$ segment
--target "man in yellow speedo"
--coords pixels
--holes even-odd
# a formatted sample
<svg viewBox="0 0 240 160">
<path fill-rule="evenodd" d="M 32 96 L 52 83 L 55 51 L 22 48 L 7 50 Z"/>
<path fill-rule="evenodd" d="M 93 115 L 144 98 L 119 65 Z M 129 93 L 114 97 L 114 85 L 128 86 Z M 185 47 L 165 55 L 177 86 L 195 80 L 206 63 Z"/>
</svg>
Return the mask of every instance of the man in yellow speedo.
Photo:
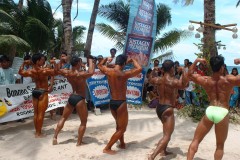
<svg viewBox="0 0 240 160">
<path fill-rule="evenodd" d="M 188 75 L 191 80 L 200 85 L 204 88 L 209 98 L 210 106 L 206 110 L 206 112 L 202 119 L 199 123 L 196 129 L 193 140 L 189 147 L 187 156 L 187 160 L 192 160 L 194 156 L 197 151 L 199 144 L 203 139 L 208 132 L 209 132 L 213 125 L 215 125 L 216 143 L 216 148 L 214 156 L 214 160 L 221 160 L 223 156 L 224 144 L 227 137 L 228 132 L 229 118 L 228 114 L 229 104 L 230 95 L 233 87 L 240 85 L 240 75 L 236 76 L 230 75 L 224 76 L 224 58 L 221 56 L 215 56 L 210 58 L 210 63 L 213 74 L 210 76 L 202 76 L 198 74 L 194 74 L 195 69 L 198 62 L 206 64 L 205 59 L 197 58 L 188 71 Z"/>
</svg>

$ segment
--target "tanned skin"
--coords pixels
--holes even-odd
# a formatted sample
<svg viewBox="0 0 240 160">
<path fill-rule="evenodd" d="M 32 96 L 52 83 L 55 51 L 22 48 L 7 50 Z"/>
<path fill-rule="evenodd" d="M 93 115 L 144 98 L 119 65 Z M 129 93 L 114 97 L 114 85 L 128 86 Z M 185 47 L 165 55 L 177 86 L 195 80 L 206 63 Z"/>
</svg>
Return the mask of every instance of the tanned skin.
<svg viewBox="0 0 240 160">
<path fill-rule="evenodd" d="M 58 67 L 54 68 L 57 69 L 57 72 L 66 77 L 71 85 L 73 90 L 73 94 L 75 94 L 81 96 L 85 98 L 86 96 L 85 89 L 86 91 L 86 80 L 94 74 L 95 64 L 93 63 L 93 59 L 88 59 L 89 63 L 89 67 L 88 71 L 79 70 L 81 69 L 82 64 L 81 60 L 76 66 L 72 66 L 72 69 L 68 70 L 64 69 L 60 69 L 61 63 Z M 77 146 L 80 146 L 82 143 L 82 139 L 86 129 L 88 114 L 87 105 L 86 107 L 85 99 L 84 99 L 80 101 L 79 101 L 76 106 L 76 110 L 79 116 L 81 123 L 78 130 L 78 137 Z M 62 116 L 57 125 L 53 139 L 53 145 L 54 145 L 58 144 L 57 139 L 57 137 L 59 133 L 63 127 L 65 122 L 68 118 L 74 109 L 75 108 L 68 103 L 67 104 L 64 108 L 64 110 Z"/>
<path fill-rule="evenodd" d="M 44 65 L 45 61 L 44 57 L 40 57 L 42 58 L 35 63 L 37 64 L 32 64 L 30 60 L 28 60 L 24 61 L 19 70 L 19 74 L 24 77 L 31 77 L 35 83 L 36 88 L 46 90 L 44 91 L 48 91 L 48 78 L 49 76 L 53 76 L 56 74 L 55 73 L 54 69 L 46 68 L 41 67 Z M 44 92 L 38 99 L 34 97 L 32 97 L 32 98 L 34 110 L 34 121 L 35 131 L 36 129 L 35 137 L 38 138 L 44 137 L 45 136 L 41 133 L 44 118 L 45 112 L 48 106 L 48 92 Z M 33 66 L 32 69 L 26 70 L 24 70 L 24 66 L 30 64 Z M 54 61 L 50 61 L 50 63 L 54 64 L 56 62 Z"/>
<path fill-rule="evenodd" d="M 175 78 L 174 73 L 175 73 L 174 69 L 174 65 L 169 72 L 164 72 L 164 76 L 162 77 L 154 77 L 154 73 L 151 74 L 149 78 L 149 83 L 154 84 L 158 87 L 159 99 L 159 104 L 164 104 L 172 106 L 164 111 L 162 115 L 163 132 L 163 136 L 159 141 L 156 148 L 152 154 L 147 158 L 150 160 L 154 160 L 155 158 L 158 154 L 165 155 L 170 154 L 170 152 L 167 152 L 166 149 L 169 142 L 172 134 L 174 130 L 175 122 L 173 107 L 175 106 L 176 99 L 178 94 L 178 89 L 182 89 L 185 88 L 188 82 L 188 79 L 183 68 L 181 67 L 178 68 L 179 72 L 183 73 L 180 79 Z"/>
<path fill-rule="evenodd" d="M 108 58 L 104 58 L 99 64 L 98 62 L 98 68 L 107 76 L 109 85 L 111 89 L 110 88 L 110 93 L 113 101 L 114 100 L 126 100 L 127 82 L 128 79 L 137 75 L 142 72 L 142 67 L 138 64 L 136 60 L 132 59 L 128 59 L 126 63 L 133 63 L 134 67 L 133 69 L 127 71 L 123 71 L 123 69 L 125 65 L 121 66 L 119 65 L 115 65 L 110 68 L 106 66 L 106 62 L 108 61 Z M 121 144 L 117 147 L 124 149 L 125 149 L 124 134 L 126 130 L 128 122 L 128 118 L 127 103 L 125 102 L 121 104 L 121 105 L 116 111 L 111 109 L 111 112 L 116 122 L 116 131 L 111 138 L 107 145 L 103 150 L 103 153 L 111 154 L 112 155 L 116 153 L 117 152 L 111 149 L 111 148 L 119 139 Z"/>
<path fill-rule="evenodd" d="M 195 62 L 191 66 L 188 72 L 188 75 L 191 80 L 196 83 L 202 86 L 205 90 L 209 98 L 210 104 L 210 106 L 215 106 L 222 107 L 228 109 L 229 109 L 229 101 L 232 89 L 235 86 L 239 86 L 240 84 L 240 75 L 236 76 L 232 75 L 228 75 L 224 76 L 224 66 L 222 66 L 220 70 L 217 72 L 213 72 L 212 76 L 202 76 L 198 74 L 194 74 L 194 70 L 197 64 L 197 63 L 201 63 L 206 64 L 206 60 L 204 59 L 199 58 L 195 60 Z M 198 149 L 198 147 L 201 142 L 205 136 L 210 130 L 212 127 L 214 123 L 208 119 L 205 114 L 201 120 L 198 125 L 195 132 L 192 142 L 189 147 L 188 151 L 187 160 L 191 160 L 195 157 L 194 156 Z M 224 144 L 227 137 L 228 131 L 229 120 L 229 116 L 227 115 L 223 120 L 216 124 L 215 123 L 216 145 L 216 150 L 214 155 L 214 159 L 217 160 L 221 160 L 223 156 Z"/>
</svg>

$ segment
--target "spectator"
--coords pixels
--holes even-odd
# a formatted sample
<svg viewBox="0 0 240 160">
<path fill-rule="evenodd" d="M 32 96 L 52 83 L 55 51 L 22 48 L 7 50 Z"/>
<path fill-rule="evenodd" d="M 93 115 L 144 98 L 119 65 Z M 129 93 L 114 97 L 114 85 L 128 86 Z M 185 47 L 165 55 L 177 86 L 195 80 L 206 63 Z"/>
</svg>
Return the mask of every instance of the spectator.
<svg viewBox="0 0 240 160">
<path fill-rule="evenodd" d="M 154 61 L 154 65 L 152 69 L 153 71 L 153 76 L 156 77 L 161 76 L 161 68 L 159 66 L 159 60 L 155 59 Z"/>
<path fill-rule="evenodd" d="M 5 55 L 3 55 L 0 59 L 1 66 L 0 71 L 0 85 L 16 84 L 15 83 L 17 78 L 18 77 L 14 76 L 13 70 L 10 66 L 11 63 L 9 58 Z"/>
<path fill-rule="evenodd" d="M 148 96 L 150 100 L 150 103 L 148 105 L 149 108 L 156 108 L 159 103 L 159 96 L 157 91 L 157 87 L 152 86 L 148 87 L 148 93 L 149 91 Z"/>
<path fill-rule="evenodd" d="M 110 49 L 110 51 L 111 57 L 108 59 L 107 64 L 109 67 L 113 67 L 115 64 L 116 58 L 116 54 L 117 50 L 114 48 Z"/>
<path fill-rule="evenodd" d="M 239 96 L 239 87 L 238 86 L 234 86 L 233 89 L 233 93 L 231 95 L 229 104 L 230 108 L 231 109 L 235 107 L 236 107 L 238 98 Z M 231 74 L 235 76 L 239 75 L 238 74 L 238 72 L 237 68 L 233 68 Z"/>
<path fill-rule="evenodd" d="M 22 83 L 24 84 L 28 84 L 32 82 L 33 82 L 31 77 L 23 77 L 22 75 Z M 31 65 L 27 64 L 24 66 L 24 70 L 26 71 L 32 68 Z M 31 60 L 31 56 L 28 54 L 24 57 L 24 61 L 27 60 Z"/>
</svg>

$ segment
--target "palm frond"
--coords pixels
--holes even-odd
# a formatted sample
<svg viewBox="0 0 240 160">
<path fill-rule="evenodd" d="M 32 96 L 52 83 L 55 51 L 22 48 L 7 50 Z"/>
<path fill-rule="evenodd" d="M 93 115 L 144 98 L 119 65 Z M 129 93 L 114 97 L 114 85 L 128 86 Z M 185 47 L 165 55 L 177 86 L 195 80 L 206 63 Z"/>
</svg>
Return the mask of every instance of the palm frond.
<svg viewBox="0 0 240 160">
<path fill-rule="evenodd" d="M 3 51 L 7 52 L 7 51 L 12 49 L 10 48 L 16 47 L 17 49 L 17 51 L 28 51 L 30 50 L 30 46 L 26 41 L 21 38 L 14 35 L 0 35 L 0 50 Z"/>
<path fill-rule="evenodd" d="M 239 0 L 236 5 L 236 7 L 238 7 L 240 3 L 240 0 Z"/>
<path fill-rule="evenodd" d="M 47 42 L 50 35 L 50 31 L 48 27 L 43 24 L 40 20 L 32 17 L 29 17 L 26 23 L 24 30 L 25 31 L 28 42 L 31 44 L 32 48 L 34 51 L 38 51 L 40 49 L 46 49 L 47 45 Z"/>
<path fill-rule="evenodd" d="M 164 34 L 163 35 L 161 38 L 157 38 L 155 42 L 154 51 L 154 52 L 163 51 L 175 45 L 180 42 L 180 40 L 184 39 L 185 38 L 189 37 L 193 34 L 192 33 L 188 31 L 180 30 L 174 29 L 176 30 L 172 30 Z"/>
<path fill-rule="evenodd" d="M 72 36 L 73 34 L 73 41 L 79 40 L 83 37 L 84 31 L 85 29 L 86 31 L 86 27 L 82 26 L 75 26 L 73 29 Z"/>
<path fill-rule="evenodd" d="M 159 34 L 161 30 L 165 28 L 166 26 L 171 25 L 172 21 L 171 20 L 172 16 L 171 18 L 171 14 L 170 10 L 171 10 L 167 5 L 163 4 L 158 4 L 157 7 L 157 12 L 156 10 L 157 14 L 157 35 Z"/>
<path fill-rule="evenodd" d="M 9 14 L 3 10 L 0 9 L 0 22 L 3 23 L 1 22 L 6 22 L 12 25 L 17 26 L 18 24 L 18 22 L 13 18 L 15 17 L 13 17 Z"/>
<path fill-rule="evenodd" d="M 113 40 L 115 40 L 115 36 L 119 34 L 121 32 L 118 32 L 111 26 L 107 24 L 102 23 L 98 23 L 97 25 L 96 23 L 96 27 L 100 32 L 100 33 Z"/>
<path fill-rule="evenodd" d="M 107 5 L 102 5 L 100 6 L 98 11 L 98 15 L 105 18 L 115 24 L 118 25 L 119 29 L 124 31 L 125 33 L 127 30 L 129 15 L 130 8 L 129 3 L 126 3 L 122 0 L 118 0 L 120 1 L 113 2 Z"/>
<path fill-rule="evenodd" d="M 194 0 L 183 0 L 181 1 L 183 5 L 187 6 L 193 4 Z M 173 0 L 174 3 L 177 3 L 181 0 Z"/>
</svg>

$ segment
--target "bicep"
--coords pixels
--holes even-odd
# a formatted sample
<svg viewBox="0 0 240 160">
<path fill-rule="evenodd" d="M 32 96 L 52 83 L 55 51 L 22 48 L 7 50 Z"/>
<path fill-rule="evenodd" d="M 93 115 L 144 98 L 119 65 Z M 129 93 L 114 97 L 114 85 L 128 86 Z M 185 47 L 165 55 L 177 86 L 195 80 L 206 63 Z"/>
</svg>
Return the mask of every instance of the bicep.
<svg viewBox="0 0 240 160">
<path fill-rule="evenodd" d="M 127 71 L 126 70 L 125 74 L 127 78 L 135 77 L 136 76 L 141 73 L 141 70 L 137 69 L 132 69 Z"/>
<path fill-rule="evenodd" d="M 205 83 L 206 78 L 205 77 L 198 74 L 193 74 L 190 79 L 194 82 L 200 85 L 204 85 Z"/>
</svg>

